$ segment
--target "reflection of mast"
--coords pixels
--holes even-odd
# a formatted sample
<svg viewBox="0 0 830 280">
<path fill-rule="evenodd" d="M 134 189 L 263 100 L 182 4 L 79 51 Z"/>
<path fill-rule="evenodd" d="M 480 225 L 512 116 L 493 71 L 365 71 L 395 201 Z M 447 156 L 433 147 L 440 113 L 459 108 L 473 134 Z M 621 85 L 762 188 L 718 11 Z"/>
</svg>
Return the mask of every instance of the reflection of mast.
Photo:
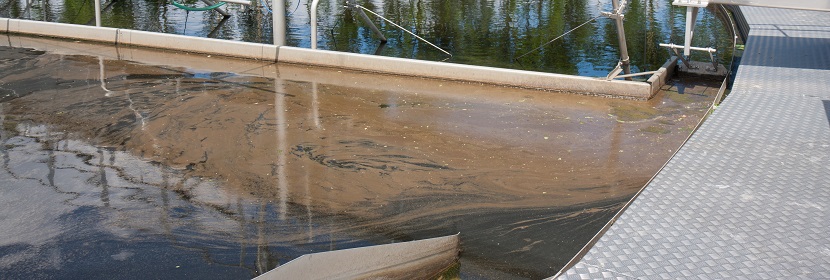
<svg viewBox="0 0 830 280">
<path fill-rule="evenodd" d="M 321 130 L 323 128 L 322 127 L 319 115 L 319 111 L 318 90 L 318 85 L 316 82 L 312 82 L 312 103 L 311 101 L 312 109 L 312 118 L 314 122 L 315 126 L 317 130 Z"/>
<path fill-rule="evenodd" d="M 115 95 L 120 92 L 109 90 L 106 86 L 105 67 L 104 69 L 103 57 L 99 56 L 99 76 L 101 87 L 105 92 L 105 97 L 110 97 Z M 121 91 L 127 99 L 129 103 L 128 108 L 134 112 L 136 119 L 140 121 L 142 130 L 144 130 L 146 125 L 145 119 L 141 113 L 135 109 L 133 101 L 130 96 L 129 90 Z"/>
<path fill-rule="evenodd" d="M 620 174 L 618 168 L 620 165 L 620 152 L 621 140 L 623 132 L 621 132 L 621 122 L 615 121 L 615 124 L 611 134 L 612 139 L 610 144 L 608 160 L 606 166 L 607 170 L 616 177 Z M 611 190 L 615 192 L 620 189 L 612 186 Z M 616 193 L 611 194 L 616 196 Z"/>
<path fill-rule="evenodd" d="M 46 129 L 46 133 L 45 142 L 48 147 L 46 150 L 48 159 L 47 164 L 48 171 L 47 178 L 49 186 L 56 189 L 55 181 L 54 179 L 56 170 L 55 165 L 55 159 L 54 150 L 52 146 L 51 139 L 51 132 L 48 128 L 44 126 L 44 129 Z"/>
<path fill-rule="evenodd" d="M 267 244 L 265 240 L 264 233 L 265 219 L 266 209 L 266 205 L 262 198 L 260 198 L 259 205 L 258 217 L 257 222 L 257 242 L 256 265 L 257 273 L 261 274 L 268 271 L 267 254 Z"/>
<path fill-rule="evenodd" d="M 245 252 L 247 245 L 246 226 L 246 222 L 244 209 L 242 204 L 242 200 L 241 196 L 237 198 L 237 212 L 239 216 L 240 231 L 239 235 L 240 239 L 240 255 L 239 266 L 244 268 L 245 261 L 244 263 Z"/>
<path fill-rule="evenodd" d="M 160 192 L 160 196 L 162 201 L 162 206 L 160 218 L 160 222 L 164 230 L 165 235 L 169 237 L 171 241 L 171 243 L 175 244 L 176 240 L 175 236 L 172 232 L 172 228 L 170 224 L 169 218 L 170 212 L 170 202 L 169 193 L 167 188 L 170 187 L 169 179 L 167 174 L 163 172 L 163 187 L 159 188 Z"/>
<path fill-rule="evenodd" d="M 305 194 L 305 205 L 307 214 L 308 232 L 308 241 L 309 243 L 313 242 L 313 230 L 312 219 L 311 206 L 312 200 L 310 190 L 310 172 L 311 166 L 305 167 L 305 184 L 304 188 Z"/>
<path fill-rule="evenodd" d="M 311 166 L 305 168 L 306 173 L 305 180 L 305 202 L 307 215 L 308 229 L 308 241 L 309 243 L 313 242 L 313 233 L 312 216 L 311 209 L 312 199 L 310 191 L 310 174 Z M 312 102 L 311 100 L 312 108 L 311 117 L 314 122 L 316 128 L 319 132 L 322 128 L 319 113 L 318 85 L 316 82 L 312 82 L 312 93 L 311 91 Z"/>
<path fill-rule="evenodd" d="M 5 104 L 0 103 L 0 154 L 2 154 L 3 160 L 3 166 L 4 170 L 9 170 L 9 174 L 12 174 L 9 168 L 10 158 L 5 144 L 6 140 L 5 123 L 5 117 L 4 108 Z"/>
<path fill-rule="evenodd" d="M 31 5 L 32 5 L 34 1 L 32 0 L 27 0 L 26 2 L 26 6 L 23 12 L 24 18 L 31 19 L 32 19 L 31 14 Z M 16 1 L 11 1 L 14 2 Z"/>
<path fill-rule="evenodd" d="M 105 152 L 99 147 L 97 147 L 97 151 L 99 155 L 99 174 L 100 172 L 99 186 L 102 188 L 100 197 L 102 202 L 103 202 L 105 207 L 110 207 L 108 184 L 106 173 L 106 169 L 104 163 Z M 110 155 L 113 156 L 115 155 Z"/>
<path fill-rule="evenodd" d="M 287 215 L 287 207 L 288 185 L 286 173 L 287 137 L 287 122 L 285 114 L 285 100 L 284 88 L 281 80 L 275 78 L 275 105 L 276 115 L 277 137 L 277 171 L 279 203 L 279 207 L 278 211 L 280 220 L 285 220 Z"/>
<path fill-rule="evenodd" d="M 43 21 L 49 22 L 50 20 L 50 16 L 49 18 L 50 13 L 50 9 L 47 8 L 48 1 L 40 1 L 41 3 L 41 7 L 43 15 Z"/>
</svg>

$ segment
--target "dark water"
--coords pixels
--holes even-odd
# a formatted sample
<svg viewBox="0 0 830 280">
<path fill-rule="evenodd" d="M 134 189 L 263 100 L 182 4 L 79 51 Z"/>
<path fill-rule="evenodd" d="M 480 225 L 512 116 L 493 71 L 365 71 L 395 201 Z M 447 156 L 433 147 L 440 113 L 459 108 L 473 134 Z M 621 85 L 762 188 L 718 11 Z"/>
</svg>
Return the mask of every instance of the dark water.
<svg viewBox="0 0 830 280">
<path fill-rule="evenodd" d="M 290 207 L 280 214 L 275 205 L 262 199 L 245 199 L 222 190 L 221 185 L 214 180 L 182 176 L 181 172 L 142 160 L 124 152 L 67 139 L 66 133 L 51 131 L 48 127 L 18 124 L 19 135 L 10 135 L 4 130 L 3 145 L 3 172 L 0 176 L 3 223 L 0 250 L 0 279 L 142 279 L 153 278 L 248 279 L 303 254 L 337 249 L 374 245 L 389 240 L 355 230 L 347 232 L 331 230 L 330 225 L 349 223 L 341 218 L 316 214 L 312 217 L 304 207 Z"/>
<path fill-rule="evenodd" d="M 467 279 L 544 278 L 557 272 L 613 214 L 672 154 L 706 111 L 719 84 L 716 80 L 675 80 L 650 101 L 628 101 L 293 66 L 170 54 L 143 50 L 31 38 L 0 36 L 0 41 L 22 46 L 42 46 L 50 52 L 0 46 L 0 218 L 0 278 L 22 279 L 41 278 L 249 278 L 306 253 L 418 239 L 461 233 L 460 277 Z M 134 61 L 106 58 L 115 52 Z"/>
<path fill-rule="evenodd" d="M 319 48 L 340 51 L 410 58 L 588 76 L 606 76 L 619 60 L 616 28 L 612 19 L 600 18 L 553 43 L 520 59 L 516 58 L 612 8 L 610 0 L 464 0 L 454 1 L 432 0 L 388 0 L 359 1 L 357 2 L 454 54 L 451 58 L 377 18 L 372 18 L 390 41 L 379 50 L 380 43 L 366 25 L 359 21 L 357 15 L 344 7 L 344 1 L 322 0 L 319 6 Z M 266 0 L 255 1 L 257 5 L 245 10 L 237 5 L 226 8 L 234 15 L 224 22 L 217 12 L 185 12 L 166 1 L 152 0 L 104 0 L 103 26 L 265 43 L 272 43 L 271 17 Z M 685 9 L 671 6 L 671 0 L 632 0 L 626 13 L 625 28 L 633 71 L 655 70 L 670 56 L 666 49 L 658 47 L 659 42 L 682 44 L 685 24 Z M 92 0 L 35 1 L 28 5 L 26 0 L 0 0 L 0 17 L 6 17 L 81 24 L 94 24 Z M 732 40 L 719 17 L 721 9 L 703 10 L 699 17 L 693 45 L 721 49 L 719 63 L 730 62 Z M 310 47 L 309 1 L 287 0 L 288 46 Z M 708 61 L 708 55 L 695 54 L 694 59 Z M 194 6 L 204 5 L 191 0 Z"/>
</svg>

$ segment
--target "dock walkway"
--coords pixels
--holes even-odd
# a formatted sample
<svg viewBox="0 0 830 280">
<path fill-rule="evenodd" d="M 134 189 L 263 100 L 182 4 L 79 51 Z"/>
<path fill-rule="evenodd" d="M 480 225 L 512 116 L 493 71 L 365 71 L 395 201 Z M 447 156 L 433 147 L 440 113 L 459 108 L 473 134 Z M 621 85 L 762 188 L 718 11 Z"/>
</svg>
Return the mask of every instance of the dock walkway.
<svg viewBox="0 0 830 280">
<path fill-rule="evenodd" d="M 578 263 L 558 275 L 558 279 L 632 279 L 645 278 L 758 279 L 762 278 L 830 279 L 830 13 L 766 8 L 740 7 L 749 30 L 745 51 L 730 95 L 646 188 L 628 206 Z"/>
</svg>

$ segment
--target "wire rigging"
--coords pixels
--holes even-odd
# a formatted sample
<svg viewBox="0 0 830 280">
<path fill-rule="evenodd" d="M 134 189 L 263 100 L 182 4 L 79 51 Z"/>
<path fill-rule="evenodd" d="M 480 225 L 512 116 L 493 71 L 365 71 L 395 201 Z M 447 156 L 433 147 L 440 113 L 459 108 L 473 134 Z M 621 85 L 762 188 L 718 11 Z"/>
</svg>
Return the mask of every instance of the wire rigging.
<svg viewBox="0 0 830 280">
<path fill-rule="evenodd" d="M 359 5 L 355 5 L 355 6 L 364 10 L 382 19 L 396 27 L 406 32 L 420 40 L 439 50 L 444 53 L 451 57 L 452 57 L 452 54 L 433 44 L 417 35 L 412 32 L 389 20 L 372 11 L 371 10 Z"/>
<path fill-rule="evenodd" d="M 516 60 L 517 60 L 527 55 L 545 47 L 546 46 L 563 37 L 574 31 L 579 28 L 603 16 L 601 15 L 593 18 L 585 22 L 566 32 L 562 34 L 542 45 L 528 52 L 517 57 L 516 56 Z"/>
</svg>

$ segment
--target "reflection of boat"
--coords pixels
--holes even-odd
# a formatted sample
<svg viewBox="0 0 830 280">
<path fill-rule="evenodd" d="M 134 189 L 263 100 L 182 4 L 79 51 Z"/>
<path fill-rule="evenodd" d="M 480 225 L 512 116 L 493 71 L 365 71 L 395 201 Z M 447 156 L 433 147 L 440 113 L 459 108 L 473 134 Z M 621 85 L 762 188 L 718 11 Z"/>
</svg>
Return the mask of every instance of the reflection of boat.
<svg viewBox="0 0 830 280">
<path fill-rule="evenodd" d="M 272 270 L 256 278 L 260 280 L 271 279 L 357 279 L 373 278 L 392 279 L 414 279 L 433 278 L 457 262 L 459 250 L 459 234 L 448 236 L 414 241 L 325 252 L 304 255 Z"/>
</svg>

